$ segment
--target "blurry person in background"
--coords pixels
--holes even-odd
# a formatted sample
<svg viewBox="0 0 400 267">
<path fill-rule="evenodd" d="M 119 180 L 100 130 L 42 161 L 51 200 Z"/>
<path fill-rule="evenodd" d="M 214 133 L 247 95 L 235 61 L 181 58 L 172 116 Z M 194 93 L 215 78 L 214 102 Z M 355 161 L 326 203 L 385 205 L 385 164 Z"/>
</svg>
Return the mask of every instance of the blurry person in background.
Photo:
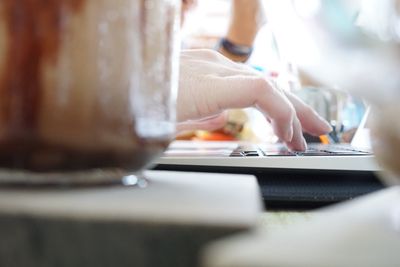
<svg viewBox="0 0 400 267">
<path fill-rule="evenodd" d="M 221 38 L 220 44 L 218 45 L 217 50 L 222 54 L 232 60 L 238 62 L 245 62 L 250 56 L 253 50 L 253 44 L 258 32 L 265 22 L 265 16 L 263 6 L 260 0 L 232 0 L 232 3 L 229 26 L 225 37 Z"/>
<path fill-rule="evenodd" d="M 261 0 L 231 0 L 231 8 L 228 28 L 225 34 L 216 45 L 216 50 L 231 60 L 238 62 L 245 62 L 250 56 L 253 50 L 253 45 L 258 32 L 264 24 L 266 20 L 262 2 Z M 184 24 L 189 11 L 196 7 L 198 0 L 182 0 L 181 23 Z"/>
<path fill-rule="evenodd" d="M 243 63 L 250 57 L 253 51 L 253 47 L 254 41 L 259 30 L 263 25 L 265 21 L 265 16 L 261 0 L 231 0 L 231 7 L 229 17 L 229 23 L 225 33 L 213 44 L 207 44 L 208 47 L 213 47 L 220 53 L 231 60 L 236 62 Z M 204 131 L 204 128 L 195 128 L 199 131 L 188 131 L 178 136 L 178 139 L 198 139 L 212 141 L 224 141 L 240 139 L 249 139 L 254 138 L 251 128 L 246 126 L 249 119 L 247 114 L 242 110 L 229 110 L 225 124 L 220 128 L 213 131 Z M 198 0 L 182 0 L 182 10 L 181 17 L 183 26 L 190 11 L 196 7 Z M 210 6 L 217 6 L 215 3 Z M 205 47 L 201 45 L 198 47 Z"/>
<path fill-rule="evenodd" d="M 254 107 L 260 111 L 271 124 L 275 134 L 292 150 L 306 150 L 306 143 L 303 136 L 303 131 L 316 136 L 325 134 L 331 130 L 327 122 L 308 106 L 291 93 L 283 91 L 257 71 L 251 67 L 241 63 L 246 61 L 251 54 L 254 40 L 265 19 L 262 5 L 260 0 L 232 0 L 231 18 L 227 32 L 217 47 L 218 52 L 206 49 L 192 50 L 183 50 L 181 54 L 180 81 L 178 100 L 178 132 L 189 131 L 189 134 L 183 137 L 190 140 L 194 135 L 192 130 L 206 130 L 207 136 L 202 135 L 200 139 L 205 140 L 229 140 L 237 135 L 243 125 L 234 121 L 232 117 L 227 115 L 227 110 Z M 183 0 L 181 17 L 184 24 L 187 12 L 195 6 L 198 1 L 192 0 Z"/>
</svg>

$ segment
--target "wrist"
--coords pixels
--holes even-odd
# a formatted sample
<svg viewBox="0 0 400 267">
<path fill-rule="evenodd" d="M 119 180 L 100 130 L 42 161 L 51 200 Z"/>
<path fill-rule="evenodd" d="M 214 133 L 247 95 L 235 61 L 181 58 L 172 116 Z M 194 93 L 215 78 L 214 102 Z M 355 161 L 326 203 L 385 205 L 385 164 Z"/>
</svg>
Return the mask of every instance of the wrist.
<svg viewBox="0 0 400 267">
<path fill-rule="evenodd" d="M 217 50 L 229 58 L 234 61 L 241 62 L 243 62 L 247 60 L 250 56 L 253 50 L 253 47 L 248 45 L 238 44 L 234 42 L 227 38 L 221 38 L 221 39 L 218 45 L 218 49 Z"/>
<path fill-rule="evenodd" d="M 230 22 L 226 36 L 229 40 L 235 43 L 243 45 L 251 46 L 260 28 L 264 25 L 265 21 L 265 16 L 263 6 L 260 0 L 233 0 L 232 3 L 231 17 Z"/>
</svg>

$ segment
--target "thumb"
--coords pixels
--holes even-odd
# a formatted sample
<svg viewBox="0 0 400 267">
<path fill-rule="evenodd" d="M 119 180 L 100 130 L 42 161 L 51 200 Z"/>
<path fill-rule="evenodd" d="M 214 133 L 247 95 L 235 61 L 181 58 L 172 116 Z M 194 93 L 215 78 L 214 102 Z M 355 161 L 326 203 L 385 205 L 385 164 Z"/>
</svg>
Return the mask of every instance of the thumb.
<svg viewBox="0 0 400 267">
<path fill-rule="evenodd" d="M 222 128 L 226 124 L 228 120 L 228 116 L 226 112 L 222 112 L 222 113 L 213 116 L 198 120 L 190 120 L 183 122 L 177 124 L 177 130 L 178 132 L 194 130 L 204 130 L 209 131 L 216 130 Z"/>
</svg>

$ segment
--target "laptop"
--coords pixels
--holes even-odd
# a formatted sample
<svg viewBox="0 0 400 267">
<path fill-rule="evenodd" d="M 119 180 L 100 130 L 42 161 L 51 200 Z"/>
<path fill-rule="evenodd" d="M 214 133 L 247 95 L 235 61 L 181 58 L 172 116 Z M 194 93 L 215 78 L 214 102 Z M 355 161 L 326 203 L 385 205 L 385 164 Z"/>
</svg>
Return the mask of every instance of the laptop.
<svg viewBox="0 0 400 267">
<path fill-rule="evenodd" d="M 173 141 L 163 156 L 156 163 L 155 169 L 181 171 L 252 174 L 257 177 L 262 195 L 269 209 L 306 209 L 319 207 L 346 200 L 381 189 L 385 186 L 377 178 L 376 174 L 380 169 L 372 153 L 368 125 L 369 110 L 368 108 L 350 144 L 333 144 L 309 143 L 307 152 L 291 152 L 282 144 L 236 142 Z"/>
<path fill-rule="evenodd" d="M 375 161 L 370 144 L 368 123 L 369 108 L 365 114 L 350 144 L 331 144 L 309 143 L 307 151 L 303 152 L 296 152 L 288 150 L 284 144 L 278 143 L 273 144 L 269 143 L 229 142 L 184 141 L 176 141 L 172 142 L 168 149 L 158 161 L 157 165 L 172 165 L 176 169 L 180 169 L 184 166 L 192 166 L 191 170 L 200 170 L 202 166 L 207 168 L 210 171 L 221 169 L 234 168 L 248 169 L 251 174 L 251 169 L 255 168 L 262 169 L 294 169 L 311 170 L 364 171 L 371 172 L 381 170 Z"/>
</svg>

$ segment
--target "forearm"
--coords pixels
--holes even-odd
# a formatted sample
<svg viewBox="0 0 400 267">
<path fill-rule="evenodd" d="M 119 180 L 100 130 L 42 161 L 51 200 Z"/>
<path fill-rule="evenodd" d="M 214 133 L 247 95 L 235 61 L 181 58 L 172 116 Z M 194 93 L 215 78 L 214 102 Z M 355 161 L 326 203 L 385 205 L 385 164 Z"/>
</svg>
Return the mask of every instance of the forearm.
<svg viewBox="0 0 400 267">
<path fill-rule="evenodd" d="M 232 0 L 232 11 L 231 19 L 227 33 L 226 38 L 233 42 L 238 44 L 243 45 L 251 46 L 253 43 L 258 31 L 264 22 L 263 8 L 260 0 Z"/>
<path fill-rule="evenodd" d="M 228 29 L 225 38 L 234 44 L 243 46 L 252 47 L 255 38 L 259 30 L 263 24 L 265 20 L 262 3 L 261 4 L 261 0 L 232 0 L 232 4 L 231 17 Z M 239 56 L 231 53 L 225 49 L 221 46 L 218 51 L 232 60 L 237 61 L 245 61 L 247 58 L 247 56 Z"/>
</svg>

